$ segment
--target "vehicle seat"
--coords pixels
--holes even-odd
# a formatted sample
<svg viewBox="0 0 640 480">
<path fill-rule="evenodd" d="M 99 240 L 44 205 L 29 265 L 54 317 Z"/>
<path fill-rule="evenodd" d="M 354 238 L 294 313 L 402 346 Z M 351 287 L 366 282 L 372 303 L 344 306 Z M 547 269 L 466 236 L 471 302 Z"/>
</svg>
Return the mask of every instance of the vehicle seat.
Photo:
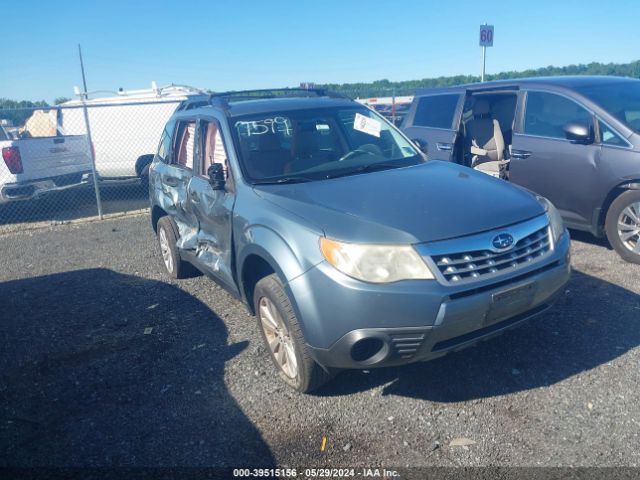
<svg viewBox="0 0 640 480">
<path fill-rule="evenodd" d="M 323 164 L 329 161 L 329 153 L 321 149 L 319 145 L 319 140 L 317 131 L 313 130 L 303 130 L 299 132 L 294 141 L 293 147 L 293 160 L 292 170 L 303 170 Z"/>
<path fill-rule="evenodd" d="M 505 160 L 505 147 L 503 135 L 498 120 L 491 118 L 490 109 L 488 101 L 480 98 L 475 100 L 472 108 L 473 118 L 466 123 L 466 133 L 469 145 L 469 149 L 472 156 L 471 165 L 474 168 L 497 177 L 500 176 L 500 172 L 504 170 Z"/>
<path fill-rule="evenodd" d="M 267 178 L 281 175 L 285 173 L 285 166 L 290 160 L 290 152 L 282 148 L 279 137 L 275 134 L 267 133 L 259 136 L 257 148 L 250 150 L 248 157 L 247 168 L 251 177 L 258 178 Z"/>
</svg>

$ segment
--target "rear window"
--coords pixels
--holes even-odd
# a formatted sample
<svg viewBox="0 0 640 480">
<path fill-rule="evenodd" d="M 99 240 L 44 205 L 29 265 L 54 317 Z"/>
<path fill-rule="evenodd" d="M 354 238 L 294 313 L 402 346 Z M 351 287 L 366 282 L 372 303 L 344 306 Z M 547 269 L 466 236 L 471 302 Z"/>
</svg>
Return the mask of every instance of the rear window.
<svg viewBox="0 0 640 480">
<path fill-rule="evenodd" d="M 436 128 L 449 129 L 453 128 L 454 117 L 459 98 L 458 94 L 449 94 L 445 95 L 437 95 L 420 98 L 415 115 L 413 124 L 416 126 Z"/>
<path fill-rule="evenodd" d="M 1 126 L 0 129 L 0 141 L 4 140 L 8 140 L 8 138 L 3 128 Z"/>
</svg>

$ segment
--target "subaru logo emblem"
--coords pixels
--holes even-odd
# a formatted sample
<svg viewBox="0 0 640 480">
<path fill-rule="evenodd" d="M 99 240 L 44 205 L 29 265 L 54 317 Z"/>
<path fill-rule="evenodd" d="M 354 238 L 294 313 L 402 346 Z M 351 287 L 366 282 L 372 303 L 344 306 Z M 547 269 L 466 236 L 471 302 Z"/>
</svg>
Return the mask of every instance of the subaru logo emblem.
<svg viewBox="0 0 640 480">
<path fill-rule="evenodd" d="M 514 242 L 514 239 L 512 235 L 507 233 L 502 233 L 493 238 L 492 243 L 493 247 L 497 249 L 502 250 L 506 249 L 512 246 Z"/>
</svg>

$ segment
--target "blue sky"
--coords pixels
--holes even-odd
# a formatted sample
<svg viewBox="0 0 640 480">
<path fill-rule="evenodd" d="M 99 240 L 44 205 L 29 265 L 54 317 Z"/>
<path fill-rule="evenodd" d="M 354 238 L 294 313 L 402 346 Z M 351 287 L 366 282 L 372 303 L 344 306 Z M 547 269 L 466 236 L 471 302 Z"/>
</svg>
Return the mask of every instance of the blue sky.
<svg viewBox="0 0 640 480">
<path fill-rule="evenodd" d="M 470 1 L 284 0 L 146 1 L 6 1 L 0 4 L 3 19 L 0 37 L 0 97 L 49 101 L 58 96 L 73 97 L 73 86 L 81 84 L 76 45 L 82 43 L 89 90 L 147 88 L 154 79 L 160 85 L 173 82 L 220 90 L 299 85 L 300 81 L 343 83 L 381 79 L 404 80 L 467 73 L 479 74 L 482 59 L 477 37 L 480 23 L 495 24 L 495 42 L 487 57 L 487 73 L 594 61 L 625 62 L 640 59 L 640 4 L 637 0 L 583 1 Z"/>
</svg>

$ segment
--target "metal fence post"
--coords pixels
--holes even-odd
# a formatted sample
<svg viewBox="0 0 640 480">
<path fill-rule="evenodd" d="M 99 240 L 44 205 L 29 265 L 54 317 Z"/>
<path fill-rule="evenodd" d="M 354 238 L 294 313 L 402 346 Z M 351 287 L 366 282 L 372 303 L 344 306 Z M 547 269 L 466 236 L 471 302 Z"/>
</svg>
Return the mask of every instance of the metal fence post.
<svg viewBox="0 0 640 480">
<path fill-rule="evenodd" d="M 84 92 L 81 95 L 78 88 L 75 92 L 80 95 L 83 107 L 83 111 L 85 123 L 86 133 L 91 160 L 92 173 L 98 213 L 99 219 L 102 221 L 103 217 L 101 199 L 98 176 L 95 164 L 95 153 L 92 140 L 90 126 L 86 101 L 88 97 L 86 80 L 82 55 L 81 47 L 78 43 L 78 50 L 83 83 Z"/>
<path fill-rule="evenodd" d="M 82 102 L 86 134 L 88 150 L 90 154 L 93 181 L 99 219 L 102 220 L 103 216 L 100 191 L 98 174 L 97 172 L 95 158 L 95 151 L 94 151 L 91 133 L 90 124 L 86 102 L 86 92 L 82 93 L 78 93 L 80 89 L 77 89 L 77 94 L 79 94 Z"/>
</svg>

